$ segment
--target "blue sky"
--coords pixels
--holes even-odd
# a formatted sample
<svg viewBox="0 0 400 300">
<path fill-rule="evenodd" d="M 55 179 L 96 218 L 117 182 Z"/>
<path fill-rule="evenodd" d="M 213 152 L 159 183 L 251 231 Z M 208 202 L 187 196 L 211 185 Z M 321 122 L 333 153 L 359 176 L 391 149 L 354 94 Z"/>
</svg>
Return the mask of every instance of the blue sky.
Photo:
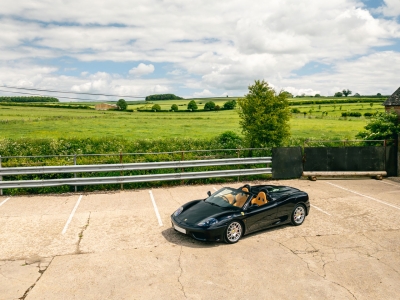
<svg viewBox="0 0 400 300">
<path fill-rule="evenodd" d="M 379 93 L 390 94 L 400 86 L 398 75 L 400 71 L 400 0 L 332 0 L 328 2 L 317 0 L 253 0 L 248 2 L 236 0 L 207 1 L 201 0 L 144 0 L 119 1 L 117 6 L 113 1 L 74 0 L 50 3 L 46 0 L 21 1 L 16 0 L 1 6 L 0 11 L 0 95 L 13 95 L 20 90 L 9 87 L 16 87 L 68 91 L 71 97 L 82 98 L 78 93 L 96 93 L 132 96 L 131 100 L 152 94 L 171 93 L 184 97 L 243 96 L 254 80 L 264 79 L 277 90 L 286 90 L 296 95 L 307 94 L 333 95 L 337 91 L 347 89 L 366 95 Z M 118 97 L 87 96 L 83 99 L 98 100 L 118 100 Z"/>
</svg>

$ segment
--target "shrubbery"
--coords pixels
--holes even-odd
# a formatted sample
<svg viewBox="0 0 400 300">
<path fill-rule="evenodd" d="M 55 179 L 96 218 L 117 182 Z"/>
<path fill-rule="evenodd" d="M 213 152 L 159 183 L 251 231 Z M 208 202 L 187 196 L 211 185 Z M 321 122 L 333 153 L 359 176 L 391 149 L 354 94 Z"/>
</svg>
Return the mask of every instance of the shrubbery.
<svg viewBox="0 0 400 300">
<path fill-rule="evenodd" d="M 342 117 L 361 117 L 362 114 L 359 112 L 344 112 L 340 115 L 342 115 Z"/>
</svg>

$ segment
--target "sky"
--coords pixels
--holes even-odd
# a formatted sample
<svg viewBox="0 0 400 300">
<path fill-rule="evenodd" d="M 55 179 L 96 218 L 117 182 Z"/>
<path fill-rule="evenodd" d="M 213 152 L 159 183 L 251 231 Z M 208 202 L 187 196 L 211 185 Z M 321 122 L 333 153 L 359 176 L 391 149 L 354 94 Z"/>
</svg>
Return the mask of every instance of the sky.
<svg viewBox="0 0 400 300">
<path fill-rule="evenodd" d="M 229 96 L 244 96 L 255 80 L 264 80 L 277 91 L 286 90 L 295 95 L 331 95 L 344 89 L 363 95 L 392 94 L 400 85 L 400 0 L 394 0 L 239 0 L 122 0 L 118 1 L 102 0 L 0 0 L 0 96 L 37 95 L 62 97 L 60 101 L 83 100 L 138 100 L 148 95 L 170 93 L 187 98 Z M 64 91 L 69 93 L 55 93 L 36 90 Z"/>
</svg>

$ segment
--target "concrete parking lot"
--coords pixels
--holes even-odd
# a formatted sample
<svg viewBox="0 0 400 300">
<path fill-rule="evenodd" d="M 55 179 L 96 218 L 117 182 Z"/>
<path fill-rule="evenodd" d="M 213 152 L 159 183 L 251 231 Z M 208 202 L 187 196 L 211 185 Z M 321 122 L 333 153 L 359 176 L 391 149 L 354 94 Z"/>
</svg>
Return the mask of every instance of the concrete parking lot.
<svg viewBox="0 0 400 300">
<path fill-rule="evenodd" d="M 170 187 L 147 190 L 128 190 L 109 193 L 0 197 L 0 299 L 234 299 L 400 299 L 400 183 L 388 180 L 356 179 L 326 179 L 317 181 L 297 180 L 258 182 L 253 184 L 280 184 L 294 186 L 309 193 L 312 207 L 309 215 L 301 227 L 282 226 L 245 236 L 237 244 L 209 243 L 198 242 L 173 230 L 170 224 L 170 215 L 182 204 L 192 199 L 205 198 L 207 192 L 219 189 L 220 185 Z M 245 183 L 236 183 L 229 185 L 239 187 Z"/>
</svg>

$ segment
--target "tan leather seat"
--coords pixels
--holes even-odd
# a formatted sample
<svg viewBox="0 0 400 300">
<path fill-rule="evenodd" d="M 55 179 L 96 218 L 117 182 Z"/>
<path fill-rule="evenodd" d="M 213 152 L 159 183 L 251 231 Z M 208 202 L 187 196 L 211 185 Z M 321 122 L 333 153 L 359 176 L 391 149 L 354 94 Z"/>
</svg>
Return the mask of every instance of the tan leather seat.
<svg viewBox="0 0 400 300">
<path fill-rule="evenodd" d="M 236 204 L 235 202 L 234 206 L 239 207 L 243 207 L 243 206 L 248 198 L 248 195 L 243 193 L 239 193 L 241 194 L 236 195 Z"/>
<path fill-rule="evenodd" d="M 249 189 L 247 187 L 243 187 L 241 190 L 245 192 L 249 192 Z"/>
<path fill-rule="evenodd" d="M 259 192 L 255 198 L 251 200 L 251 204 L 255 204 L 259 206 L 265 205 L 268 202 L 267 197 L 265 192 Z"/>
<path fill-rule="evenodd" d="M 226 194 L 225 196 L 229 203 L 233 205 L 235 202 L 235 197 L 231 194 Z"/>
</svg>

